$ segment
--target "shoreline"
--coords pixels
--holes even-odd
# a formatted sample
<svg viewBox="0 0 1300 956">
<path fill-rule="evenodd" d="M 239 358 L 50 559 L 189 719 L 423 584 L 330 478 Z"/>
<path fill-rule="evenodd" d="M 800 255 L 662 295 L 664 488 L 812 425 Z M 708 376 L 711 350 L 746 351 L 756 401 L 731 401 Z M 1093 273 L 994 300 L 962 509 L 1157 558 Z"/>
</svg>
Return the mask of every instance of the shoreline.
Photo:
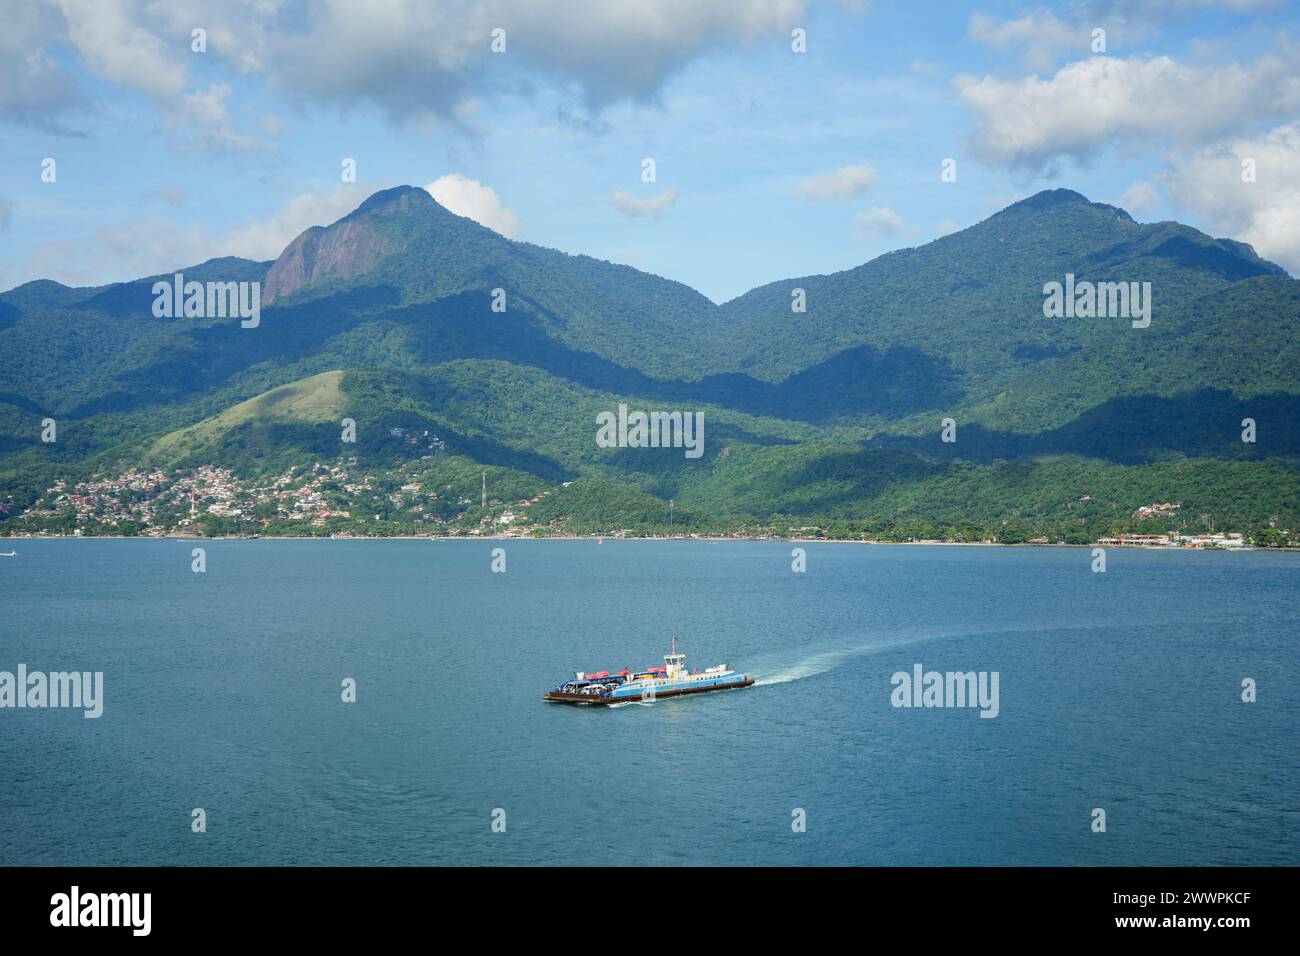
<svg viewBox="0 0 1300 956">
<path fill-rule="evenodd" d="M 354 541 L 417 541 L 440 542 L 524 541 L 536 542 L 609 541 L 628 542 L 763 542 L 805 544 L 834 544 L 888 546 L 924 546 L 979 548 L 1090 548 L 1104 547 L 1112 549 L 1175 552 L 1287 552 L 1300 553 L 1300 548 L 1288 547 L 1195 548 L 1160 545 L 1103 545 L 1096 543 L 1073 544 L 1060 542 L 1018 543 L 986 542 L 966 542 L 935 540 L 911 541 L 886 541 L 863 539 L 839 539 L 792 537 L 730 537 L 710 536 L 688 537 L 616 537 L 608 535 L 554 535 L 542 537 L 526 537 L 499 535 L 455 536 L 317 536 L 199 537 L 167 534 L 155 536 L 133 535 L 27 535 L 15 537 L 0 536 L 0 543 L 43 540 L 78 541 L 181 541 L 186 542 L 239 541 L 296 541 L 319 542 Z"/>
</svg>

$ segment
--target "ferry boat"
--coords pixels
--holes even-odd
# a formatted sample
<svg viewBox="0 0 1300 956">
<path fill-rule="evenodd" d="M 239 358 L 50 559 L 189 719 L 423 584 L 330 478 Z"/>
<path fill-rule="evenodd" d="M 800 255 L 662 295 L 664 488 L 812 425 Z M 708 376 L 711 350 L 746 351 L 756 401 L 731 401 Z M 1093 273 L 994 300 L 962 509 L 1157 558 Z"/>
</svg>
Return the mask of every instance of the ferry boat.
<svg viewBox="0 0 1300 956">
<path fill-rule="evenodd" d="M 606 705 L 630 701 L 651 701 L 661 698 L 713 691 L 744 688 L 754 684 L 754 680 L 746 674 L 729 669 L 723 664 L 700 671 L 689 671 L 685 665 L 685 655 L 677 652 L 675 634 L 670 653 L 664 657 L 664 665 L 637 671 L 627 669 L 614 673 L 603 671 L 594 673 L 576 672 L 574 679 L 564 682 L 542 696 L 545 701 L 583 705 Z"/>
</svg>

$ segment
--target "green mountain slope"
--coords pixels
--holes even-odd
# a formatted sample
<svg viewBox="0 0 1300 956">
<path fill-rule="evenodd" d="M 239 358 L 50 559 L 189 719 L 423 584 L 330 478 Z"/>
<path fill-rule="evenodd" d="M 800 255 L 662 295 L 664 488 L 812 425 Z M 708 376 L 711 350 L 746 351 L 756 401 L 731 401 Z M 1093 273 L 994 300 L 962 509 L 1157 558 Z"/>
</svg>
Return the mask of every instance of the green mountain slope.
<svg viewBox="0 0 1300 956">
<path fill-rule="evenodd" d="M 377 193 L 338 223 L 307 230 L 273 264 L 223 258 L 180 270 L 189 281 L 262 281 L 264 309 L 257 329 L 223 318 L 154 318 L 152 277 L 86 290 L 39 280 L 0 294 L 0 501 L 15 515 L 55 481 L 145 465 L 184 469 L 210 463 L 257 475 L 344 457 L 376 469 L 408 469 L 424 459 L 495 468 L 535 488 L 580 479 L 544 502 L 554 519 L 566 501 L 594 528 L 601 506 L 621 515 L 651 515 L 668 497 L 680 501 L 685 526 L 752 515 L 822 515 L 841 520 L 927 515 L 951 523 L 964 507 L 981 521 L 1045 519 L 1070 493 L 1069 472 L 1094 475 L 1110 520 L 1131 512 L 1125 488 L 1258 522 L 1295 513 L 1294 470 L 1300 458 L 1300 284 L 1238 242 L 1216 240 L 1178 223 L 1137 224 L 1124 212 L 1062 189 L 1041 193 L 965 230 L 840 273 L 772 282 L 720 307 L 682 285 L 622 266 L 512 241 L 440 207 L 424 190 L 402 187 Z M 702 410 L 707 424 L 704 457 L 688 460 L 679 449 L 598 448 L 594 418 L 621 403 L 637 408 Z M 1079 280 L 1151 282 L 1151 327 L 1135 330 L 1125 318 L 1045 319 L 1042 287 L 1071 273 Z M 359 425 L 355 447 L 339 442 L 344 415 Z M 938 440 L 943 418 L 958 422 L 957 443 Z M 46 417 L 58 421 L 58 442 L 39 440 Z M 1242 419 L 1257 421 L 1257 442 L 1241 442 Z M 790 312 L 794 288 L 806 291 L 808 312 Z M 496 289 L 505 290 L 506 311 L 492 311 Z"/>
</svg>

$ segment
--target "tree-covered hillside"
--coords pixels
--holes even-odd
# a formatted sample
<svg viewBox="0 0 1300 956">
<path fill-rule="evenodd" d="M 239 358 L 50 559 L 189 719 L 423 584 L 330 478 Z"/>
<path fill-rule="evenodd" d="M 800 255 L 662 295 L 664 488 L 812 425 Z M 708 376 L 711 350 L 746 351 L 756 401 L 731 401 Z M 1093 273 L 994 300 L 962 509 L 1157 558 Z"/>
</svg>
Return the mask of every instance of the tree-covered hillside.
<svg viewBox="0 0 1300 956">
<path fill-rule="evenodd" d="M 648 526 L 673 498 L 684 528 L 782 515 L 884 521 L 1064 522 L 1119 521 L 1149 500 L 1174 500 L 1251 525 L 1300 522 L 1295 499 L 1300 443 L 1300 284 L 1244 246 L 1173 223 L 1138 224 L 1123 211 L 1063 190 L 1040 193 L 954 235 L 838 273 L 772 282 L 720 307 L 682 285 L 622 266 L 512 241 L 442 208 L 423 190 L 404 187 L 375 194 L 345 219 L 304 232 L 273 264 L 225 258 L 178 270 L 189 280 L 264 282 L 266 301 L 255 329 L 228 318 L 154 317 L 153 277 L 87 290 L 39 280 L 0 294 L 0 514 L 10 521 L 55 484 L 144 467 L 182 470 L 213 466 L 262 477 L 338 460 L 395 474 L 430 455 L 508 471 L 554 492 L 537 513 L 603 527 L 599 508 Z M 596 416 L 624 404 L 633 409 L 704 412 L 704 454 L 696 460 L 675 449 L 603 448 L 596 444 Z M 1069 274 L 1078 280 L 1151 283 L 1151 326 L 1135 329 L 1127 318 L 1045 318 L 1043 286 Z M 356 422 L 356 443 L 342 441 L 344 417 Z M 807 311 L 790 309 L 795 288 L 806 294 Z M 956 442 L 940 440 L 945 419 L 954 421 Z M 42 441 L 47 419 L 57 425 L 57 440 Z M 1242 442 L 1245 420 L 1254 421 L 1255 442 Z"/>
</svg>

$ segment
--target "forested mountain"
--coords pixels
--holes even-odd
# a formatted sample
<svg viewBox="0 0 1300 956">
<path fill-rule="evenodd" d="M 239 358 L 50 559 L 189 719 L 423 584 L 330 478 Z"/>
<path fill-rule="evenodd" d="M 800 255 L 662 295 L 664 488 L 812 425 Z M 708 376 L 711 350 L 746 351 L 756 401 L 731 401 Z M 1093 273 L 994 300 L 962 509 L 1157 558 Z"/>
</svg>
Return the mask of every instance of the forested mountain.
<svg viewBox="0 0 1300 956">
<path fill-rule="evenodd" d="M 788 515 L 888 522 L 1060 522 L 1119 519 L 1151 497 L 1254 524 L 1300 521 L 1300 284 L 1246 246 L 1173 223 L 1137 224 L 1124 211 L 1064 190 L 1044 191 L 962 231 L 840 273 L 776 281 L 720 306 L 685 286 L 623 266 L 512 241 L 444 209 L 422 189 L 401 187 L 377 193 L 337 223 L 308 229 L 271 264 L 224 258 L 176 270 L 189 282 L 261 282 L 261 316 L 255 328 L 227 316 L 157 317 L 153 287 L 173 274 L 83 290 L 39 280 L 0 294 L 0 496 L 12 521 L 53 484 L 146 467 L 173 471 L 213 464 L 250 477 L 350 457 L 358 469 L 394 470 L 428 458 L 463 482 L 485 464 L 528 490 L 556 488 L 537 513 L 588 527 L 631 521 L 678 499 L 686 524 Z M 704 455 L 687 459 L 680 449 L 602 448 L 595 441 L 597 415 L 624 403 L 634 409 L 704 411 Z M 1044 285 L 1076 281 L 1150 284 L 1150 325 L 1136 329 L 1128 317 L 1044 317 Z M 414 455 L 409 436 L 436 436 L 436 453 Z M 340 441 L 343 418 L 356 421 L 356 443 Z M 940 441 L 941 420 L 955 422 L 956 442 Z M 1246 418 L 1256 421 L 1256 442 L 1240 440 Z M 40 440 L 46 418 L 57 424 L 56 441 Z M 1111 507 L 1072 505 L 1083 496 Z"/>
</svg>

